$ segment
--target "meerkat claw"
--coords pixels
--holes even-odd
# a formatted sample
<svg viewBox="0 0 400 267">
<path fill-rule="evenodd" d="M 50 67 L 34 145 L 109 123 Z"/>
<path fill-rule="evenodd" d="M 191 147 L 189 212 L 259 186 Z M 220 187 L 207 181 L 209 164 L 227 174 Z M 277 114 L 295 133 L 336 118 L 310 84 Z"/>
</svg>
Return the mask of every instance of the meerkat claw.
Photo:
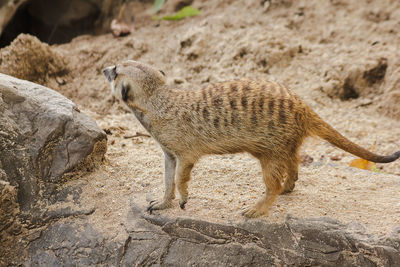
<svg viewBox="0 0 400 267">
<path fill-rule="evenodd" d="M 149 207 L 148 205 L 147 210 L 151 215 L 154 210 L 161 210 L 166 209 L 171 207 L 172 203 L 169 201 L 164 201 L 160 202 L 158 201 L 154 200 L 149 202 Z"/>
<path fill-rule="evenodd" d="M 151 214 L 154 212 L 152 211 L 156 209 L 153 207 L 157 204 L 157 200 L 153 200 L 149 202 L 149 206 L 147 208 L 147 213 L 148 211 L 150 215 Z"/>
<path fill-rule="evenodd" d="M 181 209 L 185 209 L 185 205 L 187 202 L 188 201 L 183 201 L 185 202 L 182 202 L 179 204 Z"/>
<path fill-rule="evenodd" d="M 292 192 L 293 192 L 293 191 L 295 187 L 295 182 L 292 182 L 285 184 L 284 188 L 280 194 L 282 195 L 283 194 L 288 194 Z"/>
<path fill-rule="evenodd" d="M 246 217 L 247 218 L 256 218 L 261 216 L 265 214 L 265 212 L 263 212 L 254 208 L 249 208 L 242 212 L 242 216 Z"/>
<path fill-rule="evenodd" d="M 151 205 L 147 207 L 147 211 L 149 214 L 153 214 L 152 213 L 153 210 Z"/>
<path fill-rule="evenodd" d="M 246 218 L 253 218 L 253 215 L 252 217 L 248 210 L 246 210 L 242 212 L 241 215 Z"/>
</svg>

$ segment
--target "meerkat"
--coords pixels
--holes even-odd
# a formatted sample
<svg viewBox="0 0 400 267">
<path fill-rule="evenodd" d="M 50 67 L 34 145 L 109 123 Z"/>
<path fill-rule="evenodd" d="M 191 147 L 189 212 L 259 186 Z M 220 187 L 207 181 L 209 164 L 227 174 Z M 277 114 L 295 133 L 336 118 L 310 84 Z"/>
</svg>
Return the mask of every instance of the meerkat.
<svg viewBox="0 0 400 267">
<path fill-rule="evenodd" d="M 175 187 L 179 193 L 179 205 L 183 209 L 188 199 L 188 184 L 193 166 L 203 155 L 248 152 L 260 161 L 262 174 L 267 191 L 256 204 L 243 212 L 244 216 L 252 218 L 267 214 L 268 210 L 279 194 L 292 191 L 298 178 L 299 148 L 307 136 L 319 136 L 334 145 L 354 155 L 373 162 L 382 163 L 392 162 L 400 157 L 400 151 L 388 156 L 377 155 L 348 140 L 324 121 L 294 93 L 282 85 L 272 81 L 242 79 L 212 84 L 198 90 L 181 90 L 167 86 L 164 73 L 146 64 L 129 60 L 115 66 L 106 67 L 103 71 L 115 96 L 128 106 L 147 131 L 160 144 L 165 156 L 165 171 L 164 175 L 165 191 L 163 199 L 159 201 L 151 201 L 147 209 L 150 213 L 154 210 L 160 210 L 170 208 L 175 197 Z"/>
</svg>

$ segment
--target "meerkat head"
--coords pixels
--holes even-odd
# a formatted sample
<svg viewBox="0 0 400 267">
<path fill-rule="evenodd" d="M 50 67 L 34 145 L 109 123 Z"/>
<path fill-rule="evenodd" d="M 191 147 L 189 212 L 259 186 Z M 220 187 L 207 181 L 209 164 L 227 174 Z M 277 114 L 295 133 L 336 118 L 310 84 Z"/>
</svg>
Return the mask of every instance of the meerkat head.
<svg viewBox="0 0 400 267">
<path fill-rule="evenodd" d="M 164 72 L 157 70 L 146 64 L 131 60 L 129 60 L 122 63 L 112 66 L 107 67 L 102 71 L 111 85 L 111 90 L 116 97 L 122 100 L 128 105 L 134 107 L 138 105 L 139 103 L 144 101 L 153 94 L 156 93 L 157 89 L 165 87 L 166 81 Z"/>
</svg>

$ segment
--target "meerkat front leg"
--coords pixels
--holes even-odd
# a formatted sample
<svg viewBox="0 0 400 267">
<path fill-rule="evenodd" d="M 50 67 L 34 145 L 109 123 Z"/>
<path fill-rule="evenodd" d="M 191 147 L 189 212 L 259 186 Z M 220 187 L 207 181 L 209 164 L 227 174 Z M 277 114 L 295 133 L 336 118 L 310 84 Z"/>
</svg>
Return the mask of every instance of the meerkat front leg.
<svg viewBox="0 0 400 267">
<path fill-rule="evenodd" d="M 150 201 L 148 208 L 147 206 L 147 211 L 151 214 L 153 210 L 158 210 L 170 208 L 172 205 L 172 201 L 175 197 L 175 179 L 176 161 L 176 157 L 170 153 L 164 150 L 165 164 L 165 171 L 164 175 L 165 185 L 165 190 L 164 197 L 162 201 L 155 201 L 157 200 Z"/>
<path fill-rule="evenodd" d="M 194 163 L 185 159 L 180 159 L 178 158 L 177 168 L 176 179 L 177 187 L 179 194 L 180 199 L 179 202 L 181 209 L 184 209 L 186 202 L 187 204 L 188 194 L 188 183 L 190 179 L 190 177 L 191 171 L 194 165 Z"/>
</svg>

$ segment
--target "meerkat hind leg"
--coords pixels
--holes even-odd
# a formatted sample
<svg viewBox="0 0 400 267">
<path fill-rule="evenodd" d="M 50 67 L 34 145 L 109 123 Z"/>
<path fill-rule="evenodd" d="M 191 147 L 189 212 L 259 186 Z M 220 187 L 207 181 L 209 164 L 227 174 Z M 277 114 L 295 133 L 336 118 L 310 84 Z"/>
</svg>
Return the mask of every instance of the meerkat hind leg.
<svg viewBox="0 0 400 267">
<path fill-rule="evenodd" d="M 180 197 L 179 204 L 182 210 L 183 209 L 184 209 L 186 202 L 187 204 L 188 194 L 188 183 L 190 179 L 190 177 L 191 171 L 194 165 L 195 164 L 191 162 L 183 159 L 178 159 L 177 168 L 176 179 L 177 187 Z"/>
<path fill-rule="evenodd" d="M 165 191 L 163 201 L 151 200 L 147 208 L 147 211 L 151 214 L 153 210 L 160 210 L 170 208 L 172 205 L 172 201 L 175 197 L 175 179 L 176 161 L 176 157 L 168 152 L 164 151 L 165 161 L 165 171 L 164 175 L 165 183 Z"/>
<path fill-rule="evenodd" d="M 270 161 L 265 158 L 259 158 L 261 164 L 263 177 L 264 182 L 266 186 L 266 194 L 252 207 L 248 209 L 243 212 L 243 216 L 250 218 L 255 218 L 267 214 L 270 207 L 276 199 L 278 195 L 282 192 L 283 188 L 282 182 L 283 176 L 285 172 L 285 167 L 275 161 Z"/>
</svg>

